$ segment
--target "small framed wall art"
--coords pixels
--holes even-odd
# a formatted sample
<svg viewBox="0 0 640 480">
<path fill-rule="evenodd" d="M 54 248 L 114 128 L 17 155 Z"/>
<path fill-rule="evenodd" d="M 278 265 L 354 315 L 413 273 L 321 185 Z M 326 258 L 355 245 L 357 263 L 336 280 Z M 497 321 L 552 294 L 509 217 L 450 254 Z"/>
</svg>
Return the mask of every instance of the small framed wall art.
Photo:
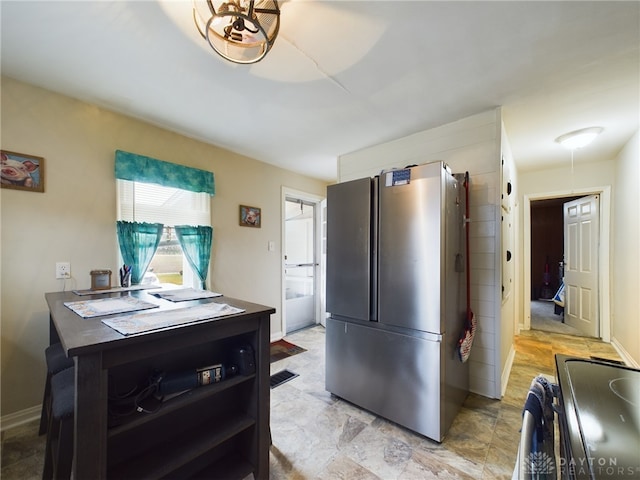
<svg viewBox="0 0 640 480">
<path fill-rule="evenodd" d="M 240 205 L 239 220 L 239 225 L 243 226 L 259 228 L 261 227 L 261 209 L 256 207 L 252 207 L 243 205 Z"/>
<path fill-rule="evenodd" d="M 38 192 L 44 192 L 44 159 L 40 157 L 19 153 L 4 150 L 0 150 L 1 175 L 0 180 L 0 187 L 5 188 Z"/>
</svg>

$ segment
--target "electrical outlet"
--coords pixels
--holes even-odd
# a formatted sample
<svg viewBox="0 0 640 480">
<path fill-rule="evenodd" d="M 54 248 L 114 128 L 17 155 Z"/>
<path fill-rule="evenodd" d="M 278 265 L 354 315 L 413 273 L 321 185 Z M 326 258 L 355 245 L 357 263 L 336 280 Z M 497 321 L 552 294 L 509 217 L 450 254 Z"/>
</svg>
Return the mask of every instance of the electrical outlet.
<svg viewBox="0 0 640 480">
<path fill-rule="evenodd" d="M 71 278 L 70 267 L 70 263 L 68 262 L 57 262 L 56 265 L 56 279 L 66 279 Z"/>
</svg>

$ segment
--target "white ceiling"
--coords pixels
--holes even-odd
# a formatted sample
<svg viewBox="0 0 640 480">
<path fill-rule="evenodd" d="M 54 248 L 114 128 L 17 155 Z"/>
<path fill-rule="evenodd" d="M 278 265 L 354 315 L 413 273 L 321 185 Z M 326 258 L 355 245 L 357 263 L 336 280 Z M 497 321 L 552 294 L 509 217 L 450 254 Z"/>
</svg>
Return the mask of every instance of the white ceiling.
<svg viewBox="0 0 640 480">
<path fill-rule="evenodd" d="M 114 110 L 271 164 L 329 181 L 335 180 L 339 155 L 406 136 L 502 105 L 503 118 L 519 170 L 548 168 L 571 157 L 553 140 L 561 134 L 580 128 L 600 125 L 606 130 L 591 146 L 576 153 L 575 163 L 613 157 L 640 127 L 640 2 L 560 1 L 556 2 L 306 1 L 294 0 L 281 2 L 281 30 L 273 48 L 264 60 L 254 65 L 233 65 L 214 53 L 196 31 L 191 15 L 191 1 L 0 1 L 2 74 Z"/>
</svg>

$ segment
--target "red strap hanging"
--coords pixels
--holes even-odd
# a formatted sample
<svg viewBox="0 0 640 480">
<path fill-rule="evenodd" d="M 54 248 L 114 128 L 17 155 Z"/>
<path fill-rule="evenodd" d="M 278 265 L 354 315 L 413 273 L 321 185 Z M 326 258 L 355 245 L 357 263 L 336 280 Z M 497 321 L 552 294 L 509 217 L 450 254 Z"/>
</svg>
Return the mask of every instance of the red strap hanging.
<svg viewBox="0 0 640 480">
<path fill-rule="evenodd" d="M 466 205 L 465 210 L 465 217 L 464 221 L 466 240 L 466 271 L 467 307 L 465 326 L 458 342 L 458 354 L 460 359 L 463 363 L 467 361 L 469 357 L 475 334 L 477 322 L 471 308 L 470 277 L 470 259 L 469 236 L 470 221 L 469 214 L 469 173 L 466 172 L 464 181 Z"/>
</svg>

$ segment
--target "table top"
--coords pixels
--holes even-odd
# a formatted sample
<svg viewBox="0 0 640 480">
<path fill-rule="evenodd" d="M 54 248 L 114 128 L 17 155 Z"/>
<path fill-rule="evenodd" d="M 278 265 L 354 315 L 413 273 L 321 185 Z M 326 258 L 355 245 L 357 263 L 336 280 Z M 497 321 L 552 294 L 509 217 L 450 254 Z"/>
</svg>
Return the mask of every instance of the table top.
<svg viewBox="0 0 640 480">
<path fill-rule="evenodd" d="M 232 322 L 252 316 L 263 316 L 275 313 L 274 308 L 224 296 L 205 299 L 175 302 L 156 297 L 153 289 L 104 294 L 97 291 L 95 295 L 77 295 L 71 291 L 46 293 L 45 297 L 50 311 L 51 318 L 63 346 L 69 357 L 86 354 L 137 343 L 174 336 L 187 330 L 210 327 L 212 322 L 218 324 Z M 194 322 L 128 336 L 123 335 L 103 323 L 103 319 L 123 315 L 121 314 L 83 318 L 63 304 L 70 302 L 129 296 L 157 305 L 152 311 L 157 312 L 168 311 L 213 302 L 227 304 L 245 310 L 241 313 Z"/>
</svg>

